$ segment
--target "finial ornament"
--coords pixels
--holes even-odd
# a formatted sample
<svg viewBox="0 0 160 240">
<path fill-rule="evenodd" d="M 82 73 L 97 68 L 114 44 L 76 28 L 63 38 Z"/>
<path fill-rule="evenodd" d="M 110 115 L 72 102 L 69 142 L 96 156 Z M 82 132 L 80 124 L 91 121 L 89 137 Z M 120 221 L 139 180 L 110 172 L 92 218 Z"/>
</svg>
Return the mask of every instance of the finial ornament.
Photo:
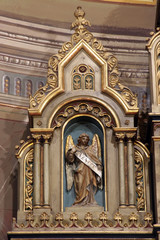
<svg viewBox="0 0 160 240">
<path fill-rule="evenodd" d="M 78 43 L 81 39 L 83 39 L 87 41 L 88 42 L 90 42 L 93 37 L 93 35 L 84 27 L 87 26 L 91 26 L 90 22 L 84 18 L 85 14 L 85 13 L 80 6 L 78 6 L 74 13 L 74 15 L 77 19 L 72 23 L 71 28 L 74 29 L 75 27 L 75 32 L 72 37 L 72 42 Z"/>
<path fill-rule="evenodd" d="M 84 18 L 85 14 L 85 13 L 80 6 L 78 7 L 77 8 L 74 13 L 74 16 L 77 18 L 75 22 L 73 22 L 71 27 L 73 28 L 78 27 L 78 29 L 83 29 L 85 25 L 86 26 L 91 26 L 90 22 Z"/>
<path fill-rule="evenodd" d="M 78 6 L 74 13 L 74 15 L 77 19 L 81 17 L 84 18 L 85 14 L 85 13 L 80 6 Z"/>
</svg>

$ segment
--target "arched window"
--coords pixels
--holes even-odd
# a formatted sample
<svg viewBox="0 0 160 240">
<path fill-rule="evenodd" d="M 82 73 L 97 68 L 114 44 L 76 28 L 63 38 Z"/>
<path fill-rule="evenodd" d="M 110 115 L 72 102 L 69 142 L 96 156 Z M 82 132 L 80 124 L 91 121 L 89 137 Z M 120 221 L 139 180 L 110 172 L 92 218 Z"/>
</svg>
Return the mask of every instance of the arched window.
<svg viewBox="0 0 160 240">
<path fill-rule="evenodd" d="M 5 75 L 4 77 L 3 75 L 3 79 L 2 83 L 3 85 L 2 84 L 3 93 L 8 94 L 10 93 L 10 78 L 9 77 Z"/>
<path fill-rule="evenodd" d="M 25 92 L 27 93 L 25 94 L 27 98 L 28 97 L 31 95 L 32 95 L 32 81 L 31 80 L 27 80 L 26 85 L 25 91 L 26 90 Z"/>
</svg>

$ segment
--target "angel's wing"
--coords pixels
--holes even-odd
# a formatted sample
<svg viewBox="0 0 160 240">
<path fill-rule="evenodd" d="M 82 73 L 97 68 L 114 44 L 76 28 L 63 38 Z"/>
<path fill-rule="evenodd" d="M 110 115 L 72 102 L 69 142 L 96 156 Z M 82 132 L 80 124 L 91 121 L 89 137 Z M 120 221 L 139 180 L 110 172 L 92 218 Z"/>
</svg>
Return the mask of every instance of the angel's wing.
<svg viewBox="0 0 160 240">
<path fill-rule="evenodd" d="M 92 158 L 95 163 L 97 163 L 96 157 L 99 161 L 99 163 L 100 161 L 102 165 L 102 163 L 101 152 L 101 147 L 100 140 L 97 134 L 96 133 L 93 137 L 92 142 L 92 144 L 88 147 L 87 152 L 89 151 L 89 154 L 91 158 Z M 103 183 L 101 178 L 99 181 L 97 177 L 98 183 L 98 188 L 103 189 Z M 102 166 L 101 164 L 101 168 Z"/>
<path fill-rule="evenodd" d="M 92 142 L 92 146 L 91 144 L 92 150 L 96 156 L 100 161 L 102 161 L 101 154 L 101 146 L 99 137 L 96 133 L 93 137 Z M 103 187 L 103 183 L 101 180 L 98 184 L 98 189 L 99 187 L 102 191 Z"/>
<path fill-rule="evenodd" d="M 75 164 L 71 164 L 73 165 L 66 163 L 66 176 L 67 180 L 66 178 L 67 182 L 67 191 L 69 191 L 72 187 L 74 180 L 74 171 L 76 167 L 75 168 Z"/>
<path fill-rule="evenodd" d="M 94 155 L 100 160 L 101 160 L 101 146 L 99 138 L 97 134 L 96 133 L 93 137 L 91 146 L 90 146 Z"/>
<path fill-rule="evenodd" d="M 74 162 L 73 164 L 68 164 L 66 161 L 66 172 L 67 188 L 68 192 L 72 187 L 74 180 L 74 174 L 75 166 Z M 73 149 L 71 148 L 75 148 L 75 147 L 72 136 L 70 134 L 67 138 L 66 142 L 65 151 L 65 157 L 67 157 L 68 150 Z"/>
<path fill-rule="evenodd" d="M 71 135 L 68 135 L 66 142 L 65 151 L 65 156 L 67 156 L 67 153 L 69 149 L 75 148 L 75 143 L 74 145 L 73 139 Z"/>
</svg>

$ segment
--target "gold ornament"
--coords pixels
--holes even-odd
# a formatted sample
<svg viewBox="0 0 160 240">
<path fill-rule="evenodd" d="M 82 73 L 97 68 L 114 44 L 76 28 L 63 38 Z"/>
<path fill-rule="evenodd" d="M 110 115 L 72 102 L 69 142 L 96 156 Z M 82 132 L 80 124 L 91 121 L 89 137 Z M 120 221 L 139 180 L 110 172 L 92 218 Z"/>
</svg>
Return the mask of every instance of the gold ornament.
<svg viewBox="0 0 160 240">
<path fill-rule="evenodd" d="M 25 158 L 24 162 L 25 160 L 25 210 L 32 210 L 33 192 L 33 149 L 32 149 L 26 154 Z"/>
<path fill-rule="evenodd" d="M 83 40 L 89 44 L 108 64 L 109 75 L 109 79 L 108 83 L 109 87 L 113 89 L 120 94 L 130 107 L 137 107 L 137 97 L 131 90 L 120 83 L 119 79 L 118 62 L 116 57 L 112 54 L 105 51 L 101 42 L 94 38 L 93 34 L 87 30 L 86 26 L 91 26 L 90 22 L 84 18 L 85 14 L 81 7 L 77 7 L 77 8 L 74 14 L 76 19 L 72 24 L 72 29 L 76 29 L 71 38 L 71 41 L 64 43 L 62 47 L 57 54 L 53 55 L 49 60 L 48 65 L 48 70 L 47 81 L 46 85 L 42 87 L 37 91 L 33 97 L 30 97 L 30 108 L 34 108 L 38 106 L 49 93 L 59 87 L 58 76 L 58 65 L 61 60 L 70 52 L 79 41 Z M 79 84 L 75 85 L 75 89 L 79 89 Z M 91 89 L 91 85 L 88 85 L 88 89 Z"/>
<path fill-rule="evenodd" d="M 139 151 L 137 150 L 135 150 L 135 164 L 136 170 L 135 174 L 136 188 L 137 198 L 136 196 L 137 206 L 137 210 L 139 211 L 143 211 L 145 210 L 145 206 L 146 202 L 145 204 L 144 189 L 144 180 L 143 167 L 144 169 L 143 162 L 144 162 L 143 157 Z"/>
</svg>

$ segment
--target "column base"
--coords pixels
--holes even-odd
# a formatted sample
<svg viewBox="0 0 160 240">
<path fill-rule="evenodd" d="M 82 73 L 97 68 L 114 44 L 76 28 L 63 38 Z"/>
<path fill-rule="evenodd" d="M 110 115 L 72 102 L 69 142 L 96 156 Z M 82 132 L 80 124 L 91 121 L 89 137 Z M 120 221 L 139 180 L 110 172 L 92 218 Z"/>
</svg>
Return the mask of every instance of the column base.
<svg viewBox="0 0 160 240">
<path fill-rule="evenodd" d="M 137 209 L 136 206 L 130 205 L 124 205 L 122 206 L 123 205 L 119 206 L 119 213 L 121 213 L 123 215 L 129 215 L 133 213 L 133 212 L 136 213 L 137 213 Z"/>
<path fill-rule="evenodd" d="M 34 204 L 33 209 L 39 209 L 43 207 L 40 205 L 35 205 Z"/>
<path fill-rule="evenodd" d="M 134 208 L 135 210 L 136 206 L 133 204 L 128 205 L 129 208 Z"/>
<path fill-rule="evenodd" d="M 46 205 L 48 204 L 44 205 L 41 207 L 47 209 L 45 208 L 50 209 L 51 209 L 50 205 Z"/>
</svg>

